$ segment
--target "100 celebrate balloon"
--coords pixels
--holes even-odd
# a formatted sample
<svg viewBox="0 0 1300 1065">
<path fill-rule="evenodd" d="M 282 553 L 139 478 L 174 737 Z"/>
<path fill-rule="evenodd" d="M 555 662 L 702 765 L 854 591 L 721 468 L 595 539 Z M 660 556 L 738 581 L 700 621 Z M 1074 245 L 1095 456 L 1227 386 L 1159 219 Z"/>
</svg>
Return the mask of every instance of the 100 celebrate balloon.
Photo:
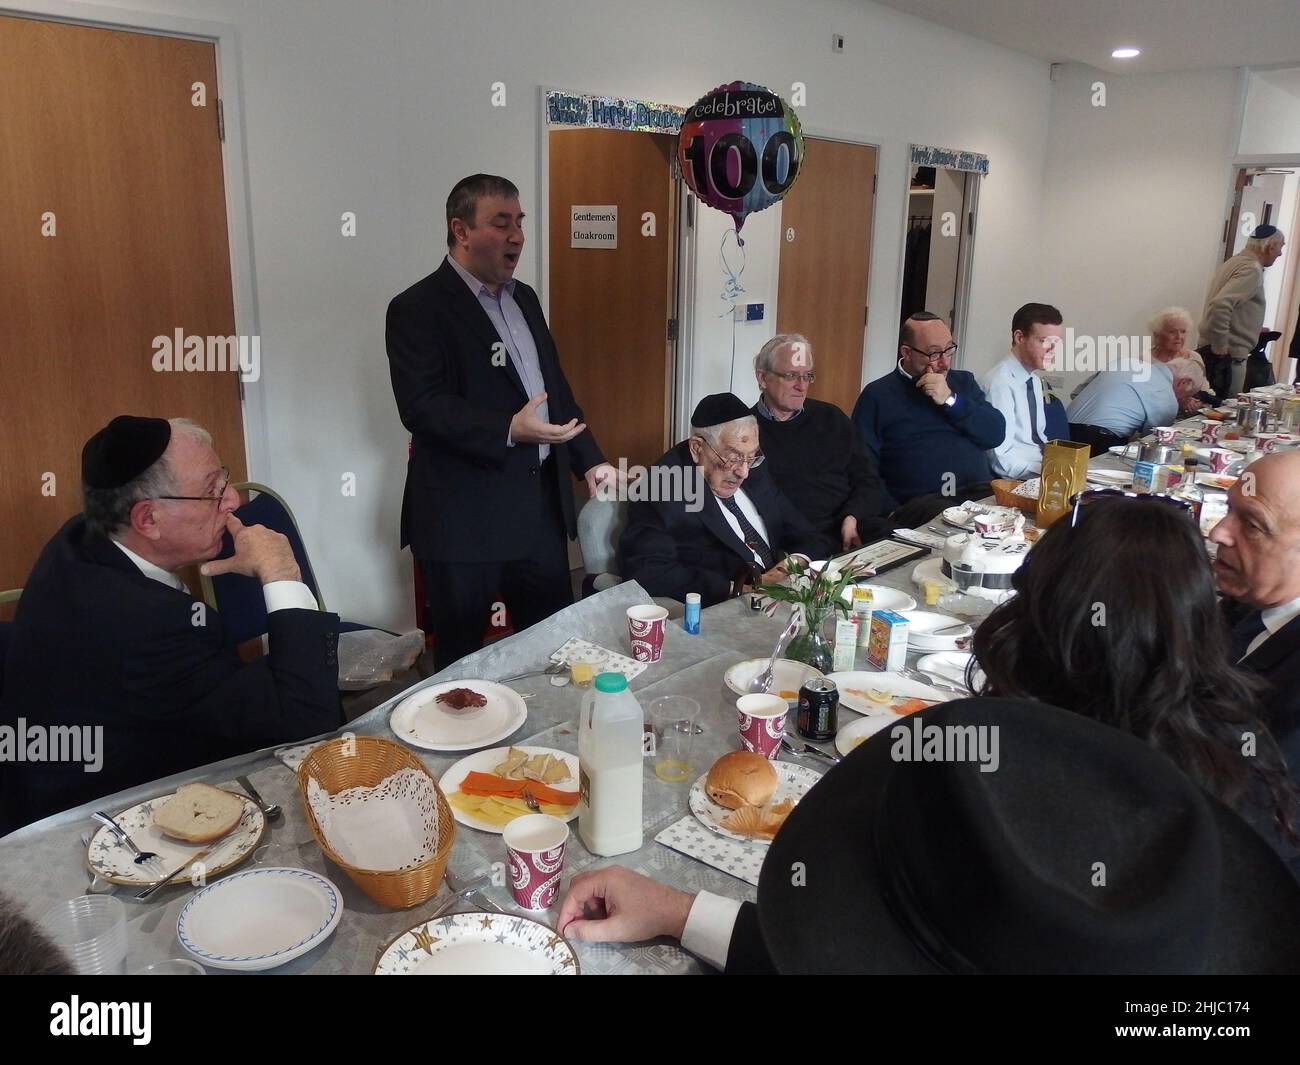
<svg viewBox="0 0 1300 1065">
<path fill-rule="evenodd" d="M 747 216 L 779 202 L 793 185 L 803 161 L 804 147 L 800 124 L 793 110 L 780 97 L 760 85 L 736 81 L 712 90 L 687 110 L 678 138 L 677 157 L 685 182 L 704 203 L 733 216 L 738 234 Z"/>
</svg>

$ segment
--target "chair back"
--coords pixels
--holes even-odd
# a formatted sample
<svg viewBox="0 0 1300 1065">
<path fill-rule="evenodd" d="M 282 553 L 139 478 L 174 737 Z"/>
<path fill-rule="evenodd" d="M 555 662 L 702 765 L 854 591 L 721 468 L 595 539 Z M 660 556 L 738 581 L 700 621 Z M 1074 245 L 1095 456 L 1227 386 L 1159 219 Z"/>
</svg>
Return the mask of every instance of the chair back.
<svg viewBox="0 0 1300 1065">
<path fill-rule="evenodd" d="M 591 497 L 583 505 L 577 516 L 578 538 L 584 569 L 589 578 L 605 573 L 618 575 L 619 565 L 617 549 L 620 536 L 628 521 L 628 507 L 625 501 L 607 500 Z"/>
</svg>

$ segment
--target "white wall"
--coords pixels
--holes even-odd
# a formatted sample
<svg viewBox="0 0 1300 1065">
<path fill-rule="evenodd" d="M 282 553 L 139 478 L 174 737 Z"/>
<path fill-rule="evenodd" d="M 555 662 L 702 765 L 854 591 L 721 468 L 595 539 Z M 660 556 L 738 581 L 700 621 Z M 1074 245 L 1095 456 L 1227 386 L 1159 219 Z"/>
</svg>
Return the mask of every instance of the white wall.
<svg viewBox="0 0 1300 1065">
<path fill-rule="evenodd" d="M 1235 138 L 1237 73 L 1228 69 L 1152 75 L 1116 76 L 1074 63 L 1062 66 L 1053 87 L 1048 161 L 1044 174 L 1043 229 L 1038 239 L 1042 274 L 1026 297 L 1058 305 L 1074 332 L 1096 336 L 1145 334 L 1151 315 L 1169 305 L 1181 305 L 1199 318 L 1209 277 L 1218 262 Z M 1094 82 L 1105 82 L 1105 107 L 1093 107 Z M 1002 330 L 1009 331 L 1010 310 Z"/>
<path fill-rule="evenodd" d="M 1238 150 L 1240 155 L 1300 155 L 1300 77 L 1293 71 L 1251 72 L 1249 76 L 1246 102 Z M 1288 85 L 1292 91 L 1279 87 L 1279 80 Z"/>
<path fill-rule="evenodd" d="M 270 440 L 269 454 L 250 441 L 250 473 L 279 487 L 298 512 L 328 602 L 351 617 L 402 628 L 414 617 L 409 556 L 397 552 L 397 525 L 407 443 L 390 392 L 383 342 L 383 313 L 390 297 L 437 266 L 443 252 L 442 203 L 453 182 L 477 169 L 511 175 L 520 185 L 537 234 L 540 230 L 540 85 L 687 104 L 722 81 L 756 80 L 787 96 L 794 81 L 808 85 L 802 119 L 808 133 L 843 133 L 881 146 L 865 378 L 877 377 L 892 365 L 910 142 L 986 152 L 993 164 L 981 196 L 968 350 L 994 359 L 1003 347 L 1007 319 L 1038 277 L 1035 250 L 1042 237 L 1040 198 L 1050 98 L 1046 63 L 860 0 L 713 0 L 513 2 L 509 0 L 311 0 L 101 0 L 78 5 L 89 16 L 104 8 L 169 14 L 233 24 L 238 32 L 243 95 L 252 235 Z M 540 244 L 534 238 L 519 277 L 537 284 Z M 358 213 L 358 237 L 341 238 L 339 215 L 349 209 Z M 506 82 L 507 107 L 491 107 L 491 84 Z M 357 497 L 342 497 L 339 481 L 349 471 L 357 477 Z M 831 33 L 847 36 L 846 54 L 831 54 Z M 42 0 L 8 0 L 16 6 L 45 11 Z"/>
</svg>

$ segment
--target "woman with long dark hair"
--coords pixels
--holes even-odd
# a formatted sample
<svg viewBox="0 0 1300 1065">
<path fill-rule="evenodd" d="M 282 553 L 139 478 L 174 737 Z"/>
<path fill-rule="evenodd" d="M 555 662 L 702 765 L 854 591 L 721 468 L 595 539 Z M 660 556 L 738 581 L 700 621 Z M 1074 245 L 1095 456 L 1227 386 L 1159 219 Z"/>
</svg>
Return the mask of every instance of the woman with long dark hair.
<svg viewBox="0 0 1300 1065">
<path fill-rule="evenodd" d="M 979 694 L 1031 698 L 1103 721 L 1149 742 L 1210 792 L 1254 824 L 1300 873 L 1300 837 L 1296 830 L 1296 797 L 1275 742 L 1261 721 L 1258 681 L 1229 663 L 1226 628 L 1220 614 L 1204 543 L 1187 507 L 1169 498 L 1088 492 L 1042 536 L 1012 580 L 1016 595 L 995 609 L 974 634 L 971 676 L 977 663 L 986 677 Z"/>
</svg>

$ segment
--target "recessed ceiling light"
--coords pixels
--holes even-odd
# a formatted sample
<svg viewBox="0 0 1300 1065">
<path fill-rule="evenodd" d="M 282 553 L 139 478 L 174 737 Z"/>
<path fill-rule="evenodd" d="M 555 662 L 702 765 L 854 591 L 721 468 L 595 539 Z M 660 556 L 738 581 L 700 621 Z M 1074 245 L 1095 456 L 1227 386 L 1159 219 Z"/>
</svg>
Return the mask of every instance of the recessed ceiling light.
<svg viewBox="0 0 1300 1065">
<path fill-rule="evenodd" d="M 1111 54 L 1112 58 L 1121 59 L 1134 58 L 1141 54 L 1140 49 L 1128 47 L 1114 49 Z"/>
</svg>

